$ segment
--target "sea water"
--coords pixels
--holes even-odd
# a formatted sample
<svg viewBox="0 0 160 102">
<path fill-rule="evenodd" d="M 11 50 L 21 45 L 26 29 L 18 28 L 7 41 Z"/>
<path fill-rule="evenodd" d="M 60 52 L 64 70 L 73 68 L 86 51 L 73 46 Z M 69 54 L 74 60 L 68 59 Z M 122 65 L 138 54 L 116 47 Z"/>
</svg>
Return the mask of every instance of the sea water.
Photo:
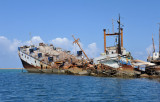
<svg viewBox="0 0 160 102">
<path fill-rule="evenodd" d="M 155 102 L 160 102 L 160 81 L 142 78 L 133 79 L 113 78 L 102 77 L 84 76 L 65 75 L 51 74 L 30 73 L 24 72 L 18 69 L 2 70 L 1 68 L 0 73 L 0 102 L 114 102 L 112 101 L 121 102 Z"/>
</svg>

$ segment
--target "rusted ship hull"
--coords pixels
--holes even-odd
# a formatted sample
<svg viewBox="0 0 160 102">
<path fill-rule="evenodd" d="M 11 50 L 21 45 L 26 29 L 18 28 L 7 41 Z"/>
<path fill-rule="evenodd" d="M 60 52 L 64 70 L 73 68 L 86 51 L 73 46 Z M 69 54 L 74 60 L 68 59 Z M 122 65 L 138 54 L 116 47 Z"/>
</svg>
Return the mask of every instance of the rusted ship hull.
<svg viewBox="0 0 160 102">
<path fill-rule="evenodd" d="M 25 61 L 21 59 L 23 66 L 29 73 L 47 73 L 62 74 L 66 74 L 83 75 L 99 76 L 110 77 L 134 77 L 138 75 L 140 73 L 135 72 L 133 67 L 130 65 L 123 65 L 119 68 L 113 68 L 109 66 L 101 64 L 100 65 L 96 65 L 96 68 L 95 66 L 84 68 L 79 68 L 74 66 L 68 69 L 58 68 L 49 68 L 49 69 L 38 67 L 31 65 Z"/>
<path fill-rule="evenodd" d="M 39 67 L 35 67 L 35 66 L 29 64 L 21 59 L 22 64 L 23 66 L 28 72 L 33 73 L 42 73 L 42 71 Z"/>
<path fill-rule="evenodd" d="M 146 69 L 146 73 L 150 75 L 160 75 L 160 65 L 156 65 L 154 66 L 147 66 Z"/>
<path fill-rule="evenodd" d="M 26 62 L 21 59 L 22 64 L 25 69 L 30 73 L 53 73 L 60 74 L 64 74 L 65 72 L 63 69 L 51 68 L 48 69 L 46 68 L 37 67 L 29 64 L 29 63 Z"/>
<path fill-rule="evenodd" d="M 120 66 L 123 66 L 117 69 L 122 70 L 133 71 L 134 69 L 134 67 L 130 65 L 121 64 L 123 65 Z"/>
</svg>

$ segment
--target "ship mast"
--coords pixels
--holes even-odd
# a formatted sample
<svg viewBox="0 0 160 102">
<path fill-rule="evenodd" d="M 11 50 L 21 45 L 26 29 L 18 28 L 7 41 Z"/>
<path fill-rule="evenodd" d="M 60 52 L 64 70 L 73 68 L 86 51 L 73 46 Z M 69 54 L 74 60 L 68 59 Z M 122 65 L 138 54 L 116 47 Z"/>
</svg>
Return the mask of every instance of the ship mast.
<svg viewBox="0 0 160 102">
<path fill-rule="evenodd" d="M 114 35 L 114 20 L 112 18 L 112 32 Z"/>
<path fill-rule="evenodd" d="M 155 47 L 154 42 L 153 35 L 152 33 L 152 37 L 153 49 L 153 53 L 155 53 Z"/>
<path fill-rule="evenodd" d="M 117 46 L 118 50 L 118 54 L 122 54 L 121 47 L 123 47 L 123 30 L 124 29 L 120 28 L 121 23 L 120 22 L 120 14 L 119 16 L 119 20 L 117 21 L 119 25 L 118 27 L 119 31 L 118 33 L 109 34 L 109 31 L 107 35 L 106 33 L 106 29 L 102 30 L 104 31 L 104 53 L 106 53 L 106 36 L 109 36 L 118 35 L 118 48 Z M 112 22 L 112 24 L 113 24 L 113 23 Z M 113 25 L 113 27 L 114 27 L 114 26 Z M 113 31 L 114 33 L 114 30 Z"/>
<path fill-rule="evenodd" d="M 30 45 L 32 45 L 32 37 L 31 32 L 29 32 L 30 38 Z"/>
<path fill-rule="evenodd" d="M 160 22 L 159 24 L 159 59 L 160 57 Z"/>
<path fill-rule="evenodd" d="M 79 38 L 76 40 L 73 34 L 72 37 L 73 37 L 75 41 L 72 43 L 76 43 L 82 51 L 86 57 L 89 62 L 89 59 L 85 52 L 84 51 L 81 47 L 79 43 Z"/>
<path fill-rule="evenodd" d="M 118 54 L 122 54 L 121 51 L 121 50 L 120 37 L 121 32 L 120 23 L 120 13 L 119 16 L 119 20 L 117 21 L 119 25 L 119 26 L 118 30 L 119 28 L 118 39 Z"/>
</svg>

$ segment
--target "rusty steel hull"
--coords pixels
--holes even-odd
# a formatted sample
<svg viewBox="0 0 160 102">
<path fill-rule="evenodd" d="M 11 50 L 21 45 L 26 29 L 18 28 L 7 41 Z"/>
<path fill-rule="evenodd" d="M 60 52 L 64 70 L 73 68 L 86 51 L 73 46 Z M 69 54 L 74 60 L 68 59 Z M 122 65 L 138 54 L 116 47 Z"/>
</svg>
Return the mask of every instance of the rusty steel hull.
<svg viewBox="0 0 160 102">
<path fill-rule="evenodd" d="M 25 69 L 29 72 L 34 73 L 42 73 L 42 69 L 41 71 L 40 67 L 36 67 L 32 65 L 28 64 L 28 63 L 21 59 L 22 64 Z"/>
<path fill-rule="evenodd" d="M 128 65 L 123 64 L 120 66 L 123 66 L 118 69 L 127 70 L 133 71 L 134 69 L 135 68 L 130 65 Z"/>
<path fill-rule="evenodd" d="M 160 65 L 156 65 L 154 66 L 150 66 L 146 67 L 146 73 L 150 75 L 160 75 Z"/>
<path fill-rule="evenodd" d="M 21 61 L 23 65 L 23 66 L 28 72 L 33 73 L 52 73 L 59 74 L 63 74 L 66 72 L 64 70 L 55 68 L 45 69 L 47 68 L 34 67 L 36 66 L 31 65 L 25 61 L 21 59 Z"/>
</svg>

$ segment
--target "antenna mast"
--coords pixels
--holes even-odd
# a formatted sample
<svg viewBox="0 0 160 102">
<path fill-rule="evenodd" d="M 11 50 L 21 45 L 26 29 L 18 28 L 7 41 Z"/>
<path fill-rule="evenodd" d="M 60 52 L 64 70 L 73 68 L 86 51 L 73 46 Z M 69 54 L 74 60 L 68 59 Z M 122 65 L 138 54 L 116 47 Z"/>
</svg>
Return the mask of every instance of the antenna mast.
<svg viewBox="0 0 160 102">
<path fill-rule="evenodd" d="M 153 53 L 155 53 L 155 47 L 154 42 L 153 35 L 152 33 L 152 37 L 153 49 Z"/>
<path fill-rule="evenodd" d="M 32 46 L 32 39 L 31 32 L 29 32 L 30 38 L 30 43 Z"/>
<path fill-rule="evenodd" d="M 114 20 L 112 18 L 112 32 L 114 35 Z"/>
<path fill-rule="evenodd" d="M 120 13 L 119 16 L 119 20 L 117 21 L 119 25 L 119 29 L 118 27 L 119 31 L 118 36 L 118 54 L 122 54 L 121 51 L 120 36 L 121 32 L 120 24 L 121 26 L 120 21 Z"/>
<path fill-rule="evenodd" d="M 118 30 L 119 28 L 119 32 L 117 33 L 109 34 L 109 30 L 107 35 L 106 33 L 106 29 L 102 30 L 104 31 L 104 53 L 106 53 L 106 36 L 111 36 L 116 35 L 117 36 L 118 34 L 118 44 L 117 51 L 118 49 L 118 54 L 122 54 L 121 47 L 123 48 L 123 29 L 119 27 L 121 26 L 120 19 L 120 13 L 119 15 L 119 20 L 117 22 L 119 25 Z M 113 29 L 112 29 L 114 33 L 114 26 Z M 113 22 L 111 23 L 113 24 Z M 113 26 L 115 25 L 111 25 Z"/>
</svg>

